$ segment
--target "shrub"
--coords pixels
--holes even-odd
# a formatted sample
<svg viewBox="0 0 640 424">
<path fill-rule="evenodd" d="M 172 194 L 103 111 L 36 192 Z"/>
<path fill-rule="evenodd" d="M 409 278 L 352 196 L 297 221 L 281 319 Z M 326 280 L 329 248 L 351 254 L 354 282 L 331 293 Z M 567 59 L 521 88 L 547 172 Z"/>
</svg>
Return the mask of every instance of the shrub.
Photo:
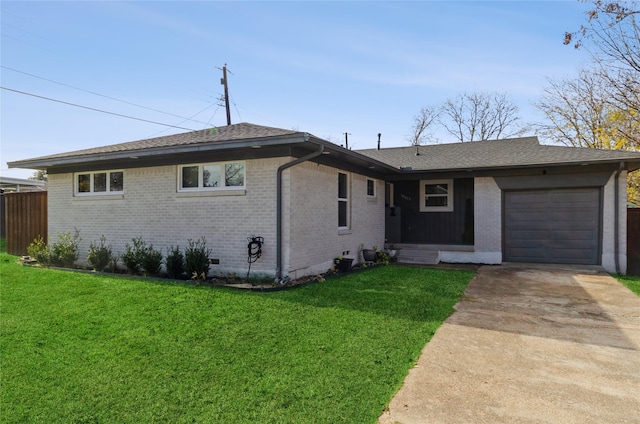
<svg viewBox="0 0 640 424">
<path fill-rule="evenodd" d="M 37 262 L 44 266 L 50 266 L 50 251 L 43 237 L 39 235 L 32 243 L 31 242 L 27 248 L 27 254 L 37 260 Z"/>
<path fill-rule="evenodd" d="M 70 232 L 66 232 L 58 234 L 58 240 L 51 245 L 50 254 L 50 260 L 51 264 L 69 268 L 73 266 L 78 257 L 78 244 L 80 240 L 79 234 L 79 230 L 75 229 L 73 237 Z"/>
<path fill-rule="evenodd" d="M 385 265 L 389 265 L 390 261 L 389 255 L 385 252 L 381 251 L 377 251 L 379 252 L 376 252 L 376 264 Z"/>
<path fill-rule="evenodd" d="M 132 239 L 133 246 L 127 243 L 125 245 L 125 252 L 121 256 L 123 263 L 127 269 L 129 273 L 135 275 L 140 273 L 141 262 L 142 258 L 142 253 L 146 247 L 146 243 L 141 237 Z"/>
<path fill-rule="evenodd" d="M 209 268 L 209 257 L 211 254 L 211 249 L 206 247 L 206 240 L 204 236 L 200 240 L 194 241 L 191 239 L 188 240 L 188 245 L 185 251 L 185 270 L 189 276 L 194 274 L 198 276 L 203 275 L 201 274 L 207 275 Z"/>
<path fill-rule="evenodd" d="M 103 234 L 100 238 L 99 243 L 91 242 L 88 253 L 87 258 L 88 263 L 93 266 L 94 270 L 99 271 L 103 271 L 112 263 L 113 257 L 112 249 L 111 245 L 106 246 L 106 239 Z"/>
<path fill-rule="evenodd" d="M 177 278 L 184 273 L 185 265 L 185 260 L 183 254 L 178 246 L 175 247 L 171 246 L 168 251 L 166 259 L 166 267 L 167 273 L 170 278 Z"/>
<path fill-rule="evenodd" d="M 149 246 L 144 248 L 141 252 L 139 260 L 140 265 L 144 271 L 144 274 L 150 276 L 155 276 L 159 275 L 162 264 L 163 257 L 161 251 L 154 249 L 152 244 L 149 244 Z"/>
</svg>

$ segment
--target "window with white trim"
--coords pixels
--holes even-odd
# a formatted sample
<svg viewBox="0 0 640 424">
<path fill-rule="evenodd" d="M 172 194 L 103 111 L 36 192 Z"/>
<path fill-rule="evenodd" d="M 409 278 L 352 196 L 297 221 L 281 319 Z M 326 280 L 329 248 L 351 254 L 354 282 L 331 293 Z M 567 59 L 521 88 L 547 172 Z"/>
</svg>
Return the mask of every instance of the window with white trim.
<svg viewBox="0 0 640 424">
<path fill-rule="evenodd" d="M 420 212 L 449 212 L 453 211 L 453 180 L 449 179 L 450 180 L 424 180 L 420 181 Z"/>
<path fill-rule="evenodd" d="M 124 193 L 124 172 L 121 170 L 113 170 L 109 171 L 100 171 L 76 173 L 74 178 L 75 186 L 75 195 L 79 196 L 102 195 L 118 195 Z"/>
<path fill-rule="evenodd" d="M 376 195 L 376 189 L 375 180 L 367 178 L 366 180 L 367 188 L 366 187 L 367 192 L 366 193 L 368 197 L 375 197 Z"/>
<path fill-rule="evenodd" d="M 230 189 L 245 189 L 245 166 L 244 162 L 221 162 L 219 163 L 213 163 L 182 165 L 178 167 L 178 191 L 208 191 Z"/>
<path fill-rule="evenodd" d="M 338 225 L 339 229 L 349 229 L 349 200 L 348 175 L 343 173 L 338 173 Z"/>
</svg>

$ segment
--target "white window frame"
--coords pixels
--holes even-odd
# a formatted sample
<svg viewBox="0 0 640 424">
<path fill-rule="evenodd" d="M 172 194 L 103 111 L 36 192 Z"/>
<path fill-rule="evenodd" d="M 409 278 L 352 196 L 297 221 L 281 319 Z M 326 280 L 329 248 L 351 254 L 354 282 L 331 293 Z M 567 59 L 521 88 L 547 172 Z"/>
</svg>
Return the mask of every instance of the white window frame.
<svg viewBox="0 0 640 424">
<path fill-rule="evenodd" d="M 215 162 L 201 163 L 185 164 L 177 166 L 177 191 L 182 193 L 187 192 L 208 192 L 215 191 L 244 190 L 246 187 L 246 163 L 243 161 L 228 161 L 224 162 Z M 243 167 L 243 185 L 239 186 L 228 186 L 208 187 L 204 187 L 204 167 L 213 165 L 221 167 L 221 178 L 223 185 L 225 182 L 225 174 L 224 176 L 225 169 L 227 164 L 241 164 Z M 182 176 L 184 168 L 193 167 L 198 166 L 198 187 L 182 187 L 183 181 Z"/>
<path fill-rule="evenodd" d="M 350 227 L 350 191 L 351 193 L 350 184 L 351 179 L 349 173 L 343 172 L 338 172 L 338 230 L 348 230 Z M 346 221 L 346 225 L 342 226 L 341 227 L 339 217 L 340 215 L 340 203 L 346 203 L 346 215 L 345 217 Z M 346 189 L 345 197 L 340 197 L 339 189 L 340 187 L 340 175 L 345 175 L 346 179 L 345 189 Z"/>
<path fill-rule="evenodd" d="M 454 196 L 453 198 L 454 188 L 453 179 L 445 179 L 441 180 L 420 180 L 420 212 L 451 212 L 455 209 L 453 204 Z M 427 195 L 424 188 L 428 185 L 437 185 L 439 184 L 447 184 L 447 194 L 433 194 Z M 426 201 L 428 197 L 446 197 L 447 206 L 426 206 Z"/>
<path fill-rule="evenodd" d="M 79 197 L 84 196 L 99 196 L 120 195 L 124 195 L 124 184 L 125 174 L 123 169 L 115 169 L 113 170 L 106 170 L 82 172 L 78 172 L 74 173 L 74 195 Z M 122 190 L 114 191 L 110 191 L 111 180 L 110 173 L 122 172 L 122 183 L 123 187 Z M 105 191 L 96 192 L 94 187 L 95 177 L 96 174 L 107 174 Z M 82 175 L 90 175 L 90 192 L 80 192 L 79 177 Z"/>
<path fill-rule="evenodd" d="M 377 192 L 376 181 L 375 179 L 370 178 L 366 178 L 366 193 L 367 197 L 371 199 L 376 197 Z M 369 194 L 369 182 L 373 183 L 372 184 L 373 189 L 373 193 L 371 194 Z"/>
</svg>

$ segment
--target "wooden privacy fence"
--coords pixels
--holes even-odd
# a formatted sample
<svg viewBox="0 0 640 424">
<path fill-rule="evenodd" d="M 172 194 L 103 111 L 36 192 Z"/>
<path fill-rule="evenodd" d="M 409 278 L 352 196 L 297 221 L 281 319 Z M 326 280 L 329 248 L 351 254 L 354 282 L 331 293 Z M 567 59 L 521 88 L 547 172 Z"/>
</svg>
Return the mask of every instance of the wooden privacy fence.
<svg viewBox="0 0 640 424">
<path fill-rule="evenodd" d="M 634 275 L 640 275 L 640 208 L 629 208 L 627 211 L 627 274 Z"/>
<path fill-rule="evenodd" d="M 40 235 L 47 241 L 47 192 L 18 192 L 16 193 L 5 193 L 5 214 L 6 236 L 6 245 L 7 253 L 14 255 L 26 255 L 28 246 L 34 239 Z"/>
<path fill-rule="evenodd" d="M 0 238 L 6 238 L 6 228 L 5 221 L 6 217 L 5 210 L 5 197 L 4 193 L 0 193 Z"/>
</svg>

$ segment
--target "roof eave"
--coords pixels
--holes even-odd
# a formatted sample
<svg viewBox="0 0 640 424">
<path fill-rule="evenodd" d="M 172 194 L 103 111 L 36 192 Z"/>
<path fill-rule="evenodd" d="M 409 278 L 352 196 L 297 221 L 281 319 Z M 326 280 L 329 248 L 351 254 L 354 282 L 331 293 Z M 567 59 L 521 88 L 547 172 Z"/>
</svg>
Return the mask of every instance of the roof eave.
<svg viewBox="0 0 640 424">
<path fill-rule="evenodd" d="M 596 160 L 547 163 L 513 164 L 496 166 L 464 167 L 454 168 L 422 169 L 409 169 L 400 167 L 400 171 L 407 174 L 416 173 L 432 173 L 458 171 L 465 171 L 469 172 L 480 171 L 519 169 L 558 167 L 575 166 L 591 166 L 611 164 L 617 164 L 623 162 L 629 172 L 640 169 L 640 158 L 626 158 L 624 159 L 616 159 Z"/>
<path fill-rule="evenodd" d="M 310 137 L 308 133 L 297 133 L 289 135 L 274 137 L 251 138 L 239 141 L 232 141 L 201 143 L 196 144 L 151 148 L 145 148 L 97 154 L 83 154 L 74 156 L 56 157 L 45 157 L 15 161 L 6 163 L 9 168 L 44 169 L 56 166 L 71 165 L 93 162 L 116 161 L 122 159 L 140 158 L 187 153 L 207 152 L 276 146 L 293 145 L 304 143 L 308 141 Z"/>
<path fill-rule="evenodd" d="M 389 164 L 372 158 L 357 152 L 316 137 L 312 136 L 309 141 L 315 144 L 324 146 L 326 154 L 330 155 L 333 153 L 346 156 L 346 157 L 363 165 L 366 164 L 366 168 L 370 169 L 374 169 L 380 172 L 388 172 L 397 173 L 401 171 L 399 169 Z"/>
<path fill-rule="evenodd" d="M 303 132 L 288 135 L 264 137 L 230 141 L 201 143 L 195 144 L 154 148 L 150 147 L 113 152 L 74 155 L 61 157 L 45 157 L 9 162 L 8 168 L 46 169 L 92 163 L 116 162 L 120 160 L 127 160 L 179 155 L 184 154 L 204 152 L 217 152 L 250 149 L 257 149 L 275 147 L 294 147 L 312 144 L 324 146 L 327 155 L 338 161 L 346 161 L 354 163 L 364 169 L 374 170 L 378 173 L 399 173 L 398 169 L 386 163 L 371 158 L 309 134 Z"/>
</svg>

